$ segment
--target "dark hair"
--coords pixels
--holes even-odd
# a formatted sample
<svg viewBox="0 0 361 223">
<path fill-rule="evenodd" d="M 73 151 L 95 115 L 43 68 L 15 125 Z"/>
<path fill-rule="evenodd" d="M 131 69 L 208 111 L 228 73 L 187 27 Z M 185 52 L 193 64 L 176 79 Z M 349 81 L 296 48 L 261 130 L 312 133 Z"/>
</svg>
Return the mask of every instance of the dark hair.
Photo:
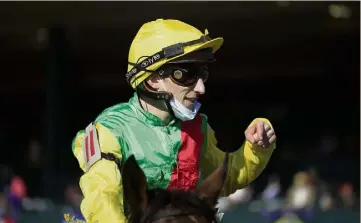
<svg viewBox="0 0 361 223">
<path fill-rule="evenodd" d="M 170 204 L 172 208 L 179 210 L 185 214 L 183 215 L 196 215 L 204 217 L 211 222 L 216 222 L 216 210 L 203 200 L 198 197 L 195 193 L 186 191 L 176 190 L 172 190 L 154 189 L 152 190 L 148 190 L 147 192 L 149 200 L 147 208 L 144 213 L 133 213 L 129 218 L 129 223 L 142 223 L 151 222 L 158 212 Z"/>
</svg>

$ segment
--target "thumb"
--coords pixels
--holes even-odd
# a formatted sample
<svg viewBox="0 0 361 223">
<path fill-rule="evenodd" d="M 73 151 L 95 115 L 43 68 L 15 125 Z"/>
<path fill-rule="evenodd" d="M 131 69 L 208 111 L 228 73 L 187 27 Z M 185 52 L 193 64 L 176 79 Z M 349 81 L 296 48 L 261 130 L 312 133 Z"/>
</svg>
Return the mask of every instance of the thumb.
<svg viewBox="0 0 361 223">
<path fill-rule="evenodd" d="M 247 140 L 252 143 L 252 144 L 256 142 L 256 140 L 255 136 L 257 136 L 256 131 L 256 124 L 253 125 L 246 129 L 248 130 L 245 131 L 245 135 L 246 139 Z"/>
</svg>

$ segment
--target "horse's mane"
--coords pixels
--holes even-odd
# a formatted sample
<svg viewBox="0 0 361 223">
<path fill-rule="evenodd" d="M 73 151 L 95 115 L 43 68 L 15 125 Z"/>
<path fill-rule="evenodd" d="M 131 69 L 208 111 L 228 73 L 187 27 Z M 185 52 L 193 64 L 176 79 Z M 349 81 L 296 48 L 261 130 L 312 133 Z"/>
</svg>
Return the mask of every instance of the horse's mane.
<svg viewBox="0 0 361 223">
<path fill-rule="evenodd" d="M 216 222 L 215 215 L 217 211 L 204 201 L 197 197 L 195 193 L 185 191 L 177 190 L 172 190 L 154 189 L 147 191 L 149 204 L 147 208 L 144 213 L 139 212 L 137 213 L 133 213 L 133 216 L 129 216 L 129 222 L 134 223 L 144 222 L 148 222 L 152 220 L 152 219 L 158 211 L 170 205 L 174 208 L 179 209 L 183 212 L 188 213 L 199 215 L 204 217 L 210 221 Z"/>
</svg>

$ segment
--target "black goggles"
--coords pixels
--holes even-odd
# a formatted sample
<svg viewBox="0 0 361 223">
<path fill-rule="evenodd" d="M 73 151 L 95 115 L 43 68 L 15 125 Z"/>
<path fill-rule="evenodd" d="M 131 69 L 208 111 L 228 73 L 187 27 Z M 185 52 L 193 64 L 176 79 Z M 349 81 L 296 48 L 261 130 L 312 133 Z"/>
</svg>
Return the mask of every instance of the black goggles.
<svg viewBox="0 0 361 223">
<path fill-rule="evenodd" d="M 169 64 L 165 65 L 159 69 L 158 69 L 156 73 L 164 77 L 170 77 L 171 80 L 175 83 L 179 85 L 188 87 L 193 85 L 197 83 L 200 78 L 205 83 L 208 79 L 209 74 L 208 67 L 206 64 L 191 63 L 185 63 L 183 64 Z"/>
</svg>

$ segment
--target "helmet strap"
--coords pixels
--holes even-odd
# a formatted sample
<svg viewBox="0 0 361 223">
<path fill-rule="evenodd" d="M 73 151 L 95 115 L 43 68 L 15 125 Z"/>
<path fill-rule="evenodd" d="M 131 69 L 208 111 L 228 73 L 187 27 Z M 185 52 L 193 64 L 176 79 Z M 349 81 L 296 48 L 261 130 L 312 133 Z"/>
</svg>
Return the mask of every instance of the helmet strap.
<svg viewBox="0 0 361 223">
<path fill-rule="evenodd" d="M 163 59 L 169 59 L 175 57 L 184 53 L 184 47 L 195 45 L 200 43 L 204 43 L 211 40 L 211 38 L 207 35 L 203 35 L 198 39 L 182 43 L 178 43 L 168 46 L 164 48 L 160 51 L 156 53 L 151 56 L 143 56 L 139 58 L 138 59 L 134 66 L 133 63 L 128 61 L 129 65 L 133 65 L 133 68 L 128 71 L 126 75 L 126 78 L 127 80 L 129 84 L 131 80 L 133 76 L 134 76 L 141 71 L 154 72 L 152 71 L 147 70 L 147 68 Z M 142 58 L 146 58 L 144 60 L 140 61 Z"/>
<path fill-rule="evenodd" d="M 164 100 L 165 104 L 169 114 L 174 118 L 176 118 L 173 112 L 172 108 L 170 104 L 170 99 L 174 96 L 170 93 L 165 91 L 155 91 L 149 86 L 147 86 L 147 83 L 143 83 L 145 84 L 136 88 L 136 91 L 139 98 L 139 95 L 143 95 L 152 99 L 157 100 Z"/>
</svg>

